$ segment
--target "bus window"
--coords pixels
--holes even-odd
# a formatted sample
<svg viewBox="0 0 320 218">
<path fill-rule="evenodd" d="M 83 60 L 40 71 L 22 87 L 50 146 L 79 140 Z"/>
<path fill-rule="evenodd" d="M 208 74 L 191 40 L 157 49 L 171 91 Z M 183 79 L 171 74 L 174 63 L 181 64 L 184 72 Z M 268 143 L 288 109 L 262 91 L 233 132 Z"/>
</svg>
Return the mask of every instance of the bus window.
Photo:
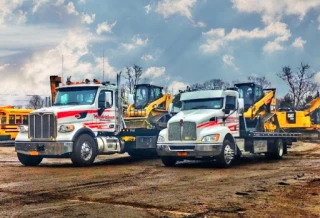
<svg viewBox="0 0 320 218">
<path fill-rule="evenodd" d="M 18 124 L 22 124 L 21 115 L 16 115 L 16 119 L 15 123 Z"/>
<path fill-rule="evenodd" d="M 28 125 L 28 116 L 24 115 L 23 118 L 23 123 L 24 125 Z"/>
<path fill-rule="evenodd" d="M 9 115 L 9 124 L 15 124 L 15 115 Z"/>
<path fill-rule="evenodd" d="M 1 124 L 6 124 L 6 117 L 4 116 L 5 117 L 1 117 Z"/>
</svg>

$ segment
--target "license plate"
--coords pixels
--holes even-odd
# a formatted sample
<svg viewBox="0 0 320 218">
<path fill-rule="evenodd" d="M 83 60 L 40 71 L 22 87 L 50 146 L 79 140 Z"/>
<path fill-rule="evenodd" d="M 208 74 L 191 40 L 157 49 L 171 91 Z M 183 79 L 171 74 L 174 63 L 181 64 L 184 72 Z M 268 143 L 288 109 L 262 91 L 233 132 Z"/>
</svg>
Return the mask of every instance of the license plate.
<svg viewBox="0 0 320 218">
<path fill-rule="evenodd" d="M 180 156 L 187 156 L 187 152 L 177 152 L 177 155 Z"/>
</svg>

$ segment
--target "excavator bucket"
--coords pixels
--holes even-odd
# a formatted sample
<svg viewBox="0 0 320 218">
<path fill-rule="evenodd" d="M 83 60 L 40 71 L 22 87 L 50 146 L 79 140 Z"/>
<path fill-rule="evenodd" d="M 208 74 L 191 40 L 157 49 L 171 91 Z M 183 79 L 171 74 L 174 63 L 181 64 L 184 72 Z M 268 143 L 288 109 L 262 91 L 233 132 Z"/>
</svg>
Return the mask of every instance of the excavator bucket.
<svg viewBox="0 0 320 218">
<path fill-rule="evenodd" d="M 151 128 L 151 125 L 146 117 L 129 117 L 131 118 L 126 118 L 124 119 L 126 124 L 126 127 L 129 128 L 144 128 L 148 129 Z"/>
</svg>

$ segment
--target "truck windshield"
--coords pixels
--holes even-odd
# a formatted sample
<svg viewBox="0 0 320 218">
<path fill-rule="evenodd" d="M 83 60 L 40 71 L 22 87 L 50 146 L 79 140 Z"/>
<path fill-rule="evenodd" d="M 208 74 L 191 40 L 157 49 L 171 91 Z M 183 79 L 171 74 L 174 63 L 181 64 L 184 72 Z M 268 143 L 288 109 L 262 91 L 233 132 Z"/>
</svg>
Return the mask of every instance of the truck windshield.
<svg viewBox="0 0 320 218">
<path fill-rule="evenodd" d="M 76 87 L 68 88 L 62 88 L 58 89 L 55 101 L 53 105 L 89 105 L 93 104 L 96 95 L 97 89 L 97 87 L 80 87 L 74 88 Z"/>
<path fill-rule="evenodd" d="M 206 99 L 198 99 L 188 100 L 182 101 L 182 106 L 181 110 L 185 110 L 202 109 L 221 109 L 223 106 L 223 98 L 208 98 Z"/>
</svg>

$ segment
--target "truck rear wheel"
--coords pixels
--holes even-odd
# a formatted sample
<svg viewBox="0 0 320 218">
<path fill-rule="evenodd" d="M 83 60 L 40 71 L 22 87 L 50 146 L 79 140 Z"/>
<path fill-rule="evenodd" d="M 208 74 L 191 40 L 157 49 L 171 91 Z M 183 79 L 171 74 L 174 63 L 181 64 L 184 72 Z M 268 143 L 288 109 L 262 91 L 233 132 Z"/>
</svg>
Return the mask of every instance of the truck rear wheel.
<svg viewBox="0 0 320 218">
<path fill-rule="evenodd" d="M 227 168 L 227 167 L 231 166 L 235 158 L 235 149 L 234 151 L 235 146 L 234 144 L 229 141 L 229 140 L 226 139 L 223 141 L 223 145 L 221 153 L 216 159 L 217 163 L 218 163 L 219 167 Z"/>
<path fill-rule="evenodd" d="M 23 165 L 28 166 L 36 166 L 40 164 L 42 162 L 43 158 L 39 156 L 32 156 L 19 153 L 17 153 L 17 156 L 19 160 Z"/>
<path fill-rule="evenodd" d="M 96 143 L 93 138 L 89 135 L 88 134 L 84 134 L 79 136 L 77 140 L 75 142 L 71 156 L 71 159 L 74 165 L 83 167 L 84 166 L 88 166 L 92 165 L 97 155 L 97 148 Z"/>
<path fill-rule="evenodd" d="M 275 147 L 274 147 L 272 152 L 269 152 L 265 153 L 265 157 L 268 159 L 277 160 L 282 159 L 282 158 L 284 154 L 284 144 L 282 140 L 280 139 L 278 139 L 275 143 Z"/>
<path fill-rule="evenodd" d="M 161 157 L 161 160 L 163 164 L 167 167 L 174 166 L 176 164 L 177 160 L 175 157 Z"/>
</svg>

